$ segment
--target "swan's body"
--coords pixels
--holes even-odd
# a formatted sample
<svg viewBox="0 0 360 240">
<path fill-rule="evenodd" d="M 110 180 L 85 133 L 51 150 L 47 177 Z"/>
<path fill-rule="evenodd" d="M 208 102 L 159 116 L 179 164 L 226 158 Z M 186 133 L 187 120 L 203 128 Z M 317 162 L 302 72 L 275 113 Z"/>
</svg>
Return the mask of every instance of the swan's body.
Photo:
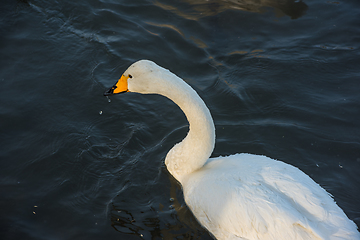
<svg viewBox="0 0 360 240">
<path fill-rule="evenodd" d="M 164 95 L 176 103 L 184 112 L 190 124 L 190 129 L 186 138 L 171 149 L 166 157 L 165 163 L 169 171 L 181 184 L 183 188 L 185 201 L 199 222 L 218 239 L 281 240 L 310 239 L 360 239 L 360 235 L 356 226 L 335 203 L 328 193 L 304 173 L 295 167 L 282 162 L 263 156 L 247 154 L 238 154 L 225 157 L 209 158 L 213 150 L 215 141 L 215 129 L 211 115 L 205 104 L 195 91 L 181 79 L 169 71 L 160 67 L 151 61 L 141 60 L 130 66 L 116 85 L 104 94 L 109 95 L 126 91 Z"/>
</svg>

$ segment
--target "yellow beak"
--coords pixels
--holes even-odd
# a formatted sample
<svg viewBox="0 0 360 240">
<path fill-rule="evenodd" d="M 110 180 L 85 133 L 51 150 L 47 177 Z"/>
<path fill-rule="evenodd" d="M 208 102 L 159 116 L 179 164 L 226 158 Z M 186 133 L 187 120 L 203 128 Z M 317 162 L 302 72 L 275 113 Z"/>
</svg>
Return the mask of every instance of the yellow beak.
<svg viewBox="0 0 360 240">
<path fill-rule="evenodd" d="M 120 93 L 129 92 L 128 88 L 128 84 L 127 81 L 129 77 L 129 76 L 122 75 L 121 77 L 116 84 L 104 93 L 104 96 L 108 96 Z"/>
</svg>

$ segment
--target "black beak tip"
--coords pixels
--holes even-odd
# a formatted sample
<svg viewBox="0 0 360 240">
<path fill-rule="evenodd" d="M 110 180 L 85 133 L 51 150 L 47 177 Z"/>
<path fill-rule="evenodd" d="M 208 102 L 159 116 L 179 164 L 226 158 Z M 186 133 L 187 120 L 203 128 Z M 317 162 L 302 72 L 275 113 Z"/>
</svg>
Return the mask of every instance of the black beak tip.
<svg viewBox="0 0 360 240">
<path fill-rule="evenodd" d="M 103 96 L 108 96 L 113 95 L 107 91 L 103 93 Z"/>
<path fill-rule="evenodd" d="M 114 91 L 114 87 L 113 87 L 109 89 L 102 94 L 105 96 L 110 96 L 114 94 L 113 91 Z"/>
</svg>

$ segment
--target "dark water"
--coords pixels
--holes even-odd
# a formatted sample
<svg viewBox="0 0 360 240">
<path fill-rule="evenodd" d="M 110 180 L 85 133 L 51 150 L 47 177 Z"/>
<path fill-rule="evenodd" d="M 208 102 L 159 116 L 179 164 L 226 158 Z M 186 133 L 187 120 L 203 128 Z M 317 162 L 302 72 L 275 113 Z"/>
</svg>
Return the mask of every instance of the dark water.
<svg viewBox="0 0 360 240">
<path fill-rule="evenodd" d="M 338 204 L 350 218 L 360 225 L 360 93 L 360 25 L 360 4 L 358 0 L 340 1 L 315 0 L 311 1 L 249 0 L 208 1 L 172 0 L 90 0 L 86 1 L 2 0 L 0 4 L 0 201 L 0 239 L 212 239 L 196 221 L 185 205 L 180 187 L 167 171 L 163 163 L 166 152 L 186 135 L 188 125 L 182 112 L 171 102 L 160 96 L 144 96 L 132 93 L 111 97 L 110 101 L 101 94 L 111 86 L 131 63 L 139 59 L 150 59 L 177 74 L 197 90 L 209 107 L 216 125 L 217 141 L 213 156 L 225 155 L 243 152 L 266 155 L 298 167 L 331 193 Z"/>
</svg>

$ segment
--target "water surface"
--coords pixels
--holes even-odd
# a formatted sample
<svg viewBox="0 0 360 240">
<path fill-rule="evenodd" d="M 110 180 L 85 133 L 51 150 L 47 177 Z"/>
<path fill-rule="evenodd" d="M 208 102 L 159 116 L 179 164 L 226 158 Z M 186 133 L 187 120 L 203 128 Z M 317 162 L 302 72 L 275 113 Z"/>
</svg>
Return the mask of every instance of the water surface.
<svg viewBox="0 0 360 240">
<path fill-rule="evenodd" d="M 299 168 L 311 177 L 331 194 L 350 219 L 360 226 L 360 176 L 360 108 L 359 3 L 355 1 L 269 1 L 142 0 L 132 1 L 96 0 L 84 1 L 5 0 L 1 2 L 0 15 L 0 103 L 0 209 L 0 239 L 212 239 L 196 221 L 184 203 L 181 188 L 166 170 L 164 159 L 169 149 L 186 135 L 188 124 L 183 114 L 175 104 L 160 96 L 129 93 L 107 99 L 101 94 L 111 86 L 131 63 L 140 59 L 150 59 L 181 77 L 197 91 L 207 104 L 215 121 L 217 138 L 213 157 L 243 152 L 263 155 L 286 162 Z"/>
</svg>

